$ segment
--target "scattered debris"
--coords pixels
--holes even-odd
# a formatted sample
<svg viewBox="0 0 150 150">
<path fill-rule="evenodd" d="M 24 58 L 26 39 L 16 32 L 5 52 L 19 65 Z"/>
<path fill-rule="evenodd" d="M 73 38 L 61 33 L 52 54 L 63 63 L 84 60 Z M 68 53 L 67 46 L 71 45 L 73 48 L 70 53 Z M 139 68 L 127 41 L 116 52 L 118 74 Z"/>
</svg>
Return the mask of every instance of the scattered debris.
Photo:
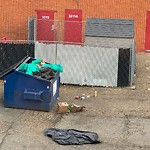
<svg viewBox="0 0 150 150">
<path fill-rule="evenodd" d="M 87 98 L 90 98 L 90 95 L 87 95 Z"/>
<path fill-rule="evenodd" d="M 150 78 L 150 76 L 147 76 L 147 78 Z"/>
<path fill-rule="evenodd" d="M 76 95 L 78 96 L 75 96 L 75 99 L 80 99 L 80 96 Z"/>
<path fill-rule="evenodd" d="M 68 108 L 69 106 L 67 102 L 60 102 L 56 105 L 58 105 L 58 113 L 67 113 L 68 112 Z"/>
<path fill-rule="evenodd" d="M 132 91 L 133 90 L 137 89 L 136 88 L 135 85 L 131 86 Z"/>
<path fill-rule="evenodd" d="M 64 145 L 75 145 L 92 144 L 96 144 L 100 143 L 100 141 L 97 133 L 92 132 L 88 131 L 81 131 L 73 129 L 61 129 L 53 128 L 49 128 L 44 131 L 44 135 L 50 138 L 53 138 L 51 139 L 59 144 Z"/>
<path fill-rule="evenodd" d="M 94 97 L 97 97 L 97 91 L 94 91 Z"/>
<path fill-rule="evenodd" d="M 84 100 L 85 98 L 85 96 L 81 96 L 81 100 Z"/>
<path fill-rule="evenodd" d="M 147 70 L 150 69 L 150 67 L 146 67 Z"/>
<path fill-rule="evenodd" d="M 73 113 L 82 111 L 85 107 L 86 106 L 79 106 L 75 104 L 72 104 L 71 107 L 71 112 Z"/>
<path fill-rule="evenodd" d="M 94 94 L 89 93 L 89 95 L 83 94 L 82 95 L 82 96 L 77 95 L 76 97 L 75 95 L 75 99 L 79 100 L 77 99 L 79 99 L 83 100 L 87 98 L 88 98 L 92 97 L 90 96 L 97 97 L 97 91 L 94 91 Z"/>
<path fill-rule="evenodd" d="M 150 91 L 150 88 L 147 89 Z"/>
<path fill-rule="evenodd" d="M 58 105 L 58 113 L 65 113 L 72 112 L 73 113 L 82 111 L 85 107 L 86 106 L 79 106 L 75 104 L 71 104 L 71 105 L 66 102 L 60 102 L 56 105 Z"/>
</svg>

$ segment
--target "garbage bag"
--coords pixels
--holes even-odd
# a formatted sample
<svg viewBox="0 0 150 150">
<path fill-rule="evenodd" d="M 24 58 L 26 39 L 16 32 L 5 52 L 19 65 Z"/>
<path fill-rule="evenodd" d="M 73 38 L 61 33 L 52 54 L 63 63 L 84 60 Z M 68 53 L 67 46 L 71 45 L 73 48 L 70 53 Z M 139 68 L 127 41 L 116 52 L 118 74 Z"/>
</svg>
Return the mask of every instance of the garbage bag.
<svg viewBox="0 0 150 150">
<path fill-rule="evenodd" d="M 26 73 L 27 74 L 33 75 L 34 72 L 39 72 L 40 70 L 40 69 L 37 65 L 33 64 L 28 64 L 28 67 Z"/>
<path fill-rule="evenodd" d="M 40 69 L 37 65 L 33 64 L 29 63 L 31 64 L 24 63 L 20 65 L 19 70 L 26 73 L 26 74 L 33 75 L 33 72 L 39 72 L 40 70 Z"/>
<path fill-rule="evenodd" d="M 59 144 L 64 145 L 74 145 L 91 144 L 95 144 L 100 143 L 99 139 L 98 138 L 98 134 L 93 132 L 85 131 L 81 131 L 73 129 L 61 129 L 53 128 L 49 128 L 44 131 L 44 135 L 50 137 L 48 138 L 53 138 L 51 139 Z"/>
<path fill-rule="evenodd" d="M 26 72 L 28 65 L 27 63 L 23 63 L 19 66 L 19 70 L 23 72 Z"/>
<path fill-rule="evenodd" d="M 35 64 L 39 64 L 43 61 L 39 59 L 35 59 L 37 60 L 34 60 L 30 63 Z"/>
<path fill-rule="evenodd" d="M 62 72 L 63 72 L 63 68 L 61 64 L 43 64 L 42 67 L 48 67 L 57 72 L 57 71 Z"/>
</svg>

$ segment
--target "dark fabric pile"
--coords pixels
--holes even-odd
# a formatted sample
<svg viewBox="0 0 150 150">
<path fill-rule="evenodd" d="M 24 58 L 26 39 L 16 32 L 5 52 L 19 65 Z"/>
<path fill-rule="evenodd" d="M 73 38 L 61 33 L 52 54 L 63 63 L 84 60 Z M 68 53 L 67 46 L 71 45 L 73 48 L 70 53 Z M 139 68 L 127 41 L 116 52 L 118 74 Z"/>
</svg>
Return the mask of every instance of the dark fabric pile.
<svg viewBox="0 0 150 150">
<path fill-rule="evenodd" d="M 47 67 L 42 67 L 40 71 L 38 72 L 34 72 L 33 75 L 37 77 L 40 77 L 47 80 L 51 80 L 54 76 L 55 78 L 55 74 L 53 70 Z"/>
<path fill-rule="evenodd" d="M 64 145 L 74 145 L 91 144 L 95 144 L 100 143 L 99 139 L 98 138 L 98 134 L 93 132 L 85 131 L 81 131 L 73 129 L 67 129 L 69 130 L 63 129 L 50 128 L 44 131 L 44 135 L 50 137 L 48 138 L 53 138 L 51 139 L 59 144 Z"/>
</svg>

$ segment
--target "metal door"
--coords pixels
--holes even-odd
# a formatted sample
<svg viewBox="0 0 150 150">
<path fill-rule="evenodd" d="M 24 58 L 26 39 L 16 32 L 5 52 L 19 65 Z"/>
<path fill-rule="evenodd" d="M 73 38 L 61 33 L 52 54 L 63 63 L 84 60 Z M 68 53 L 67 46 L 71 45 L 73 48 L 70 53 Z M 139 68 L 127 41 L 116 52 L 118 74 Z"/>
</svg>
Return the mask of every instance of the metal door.
<svg viewBox="0 0 150 150">
<path fill-rule="evenodd" d="M 66 9 L 65 12 L 65 28 L 64 39 L 65 43 L 72 44 L 82 43 L 82 10 L 78 10 Z"/>
<path fill-rule="evenodd" d="M 53 38 L 55 38 L 54 33 L 55 35 L 54 31 L 55 33 L 54 28 L 54 13 L 57 11 L 49 10 L 51 11 L 40 10 L 36 10 L 37 14 L 37 33 L 36 40 L 39 41 L 52 41 L 56 40 Z"/>
<path fill-rule="evenodd" d="M 150 50 L 150 11 L 147 12 L 146 25 L 146 31 L 145 44 L 145 50 Z"/>
</svg>

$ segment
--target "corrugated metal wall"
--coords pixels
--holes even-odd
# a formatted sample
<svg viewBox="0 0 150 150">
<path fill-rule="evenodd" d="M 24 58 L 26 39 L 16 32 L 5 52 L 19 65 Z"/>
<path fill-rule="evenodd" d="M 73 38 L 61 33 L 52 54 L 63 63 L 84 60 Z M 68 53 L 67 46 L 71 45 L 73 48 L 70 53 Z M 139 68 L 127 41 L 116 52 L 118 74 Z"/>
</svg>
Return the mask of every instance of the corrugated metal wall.
<svg viewBox="0 0 150 150">
<path fill-rule="evenodd" d="M 118 65 L 118 48 L 108 48 L 94 47 L 86 46 L 84 47 L 75 45 L 68 45 L 58 44 L 57 47 L 57 63 L 61 63 L 64 67 L 64 71 L 61 75 L 61 83 L 76 84 L 80 85 L 101 86 L 112 86 L 116 87 L 117 85 Z M 48 62 L 54 62 L 54 60 L 53 55 L 55 58 L 56 50 L 53 44 L 48 45 L 40 43 L 36 43 L 35 53 L 35 57 L 38 58 L 46 60 Z"/>
<path fill-rule="evenodd" d="M 45 62 L 54 63 L 56 63 L 56 54 L 57 56 L 56 46 L 58 45 L 54 44 L 45 44 L 36 42 L 35 45 L 35 58 L 43 59 Z"/>
</svg>

